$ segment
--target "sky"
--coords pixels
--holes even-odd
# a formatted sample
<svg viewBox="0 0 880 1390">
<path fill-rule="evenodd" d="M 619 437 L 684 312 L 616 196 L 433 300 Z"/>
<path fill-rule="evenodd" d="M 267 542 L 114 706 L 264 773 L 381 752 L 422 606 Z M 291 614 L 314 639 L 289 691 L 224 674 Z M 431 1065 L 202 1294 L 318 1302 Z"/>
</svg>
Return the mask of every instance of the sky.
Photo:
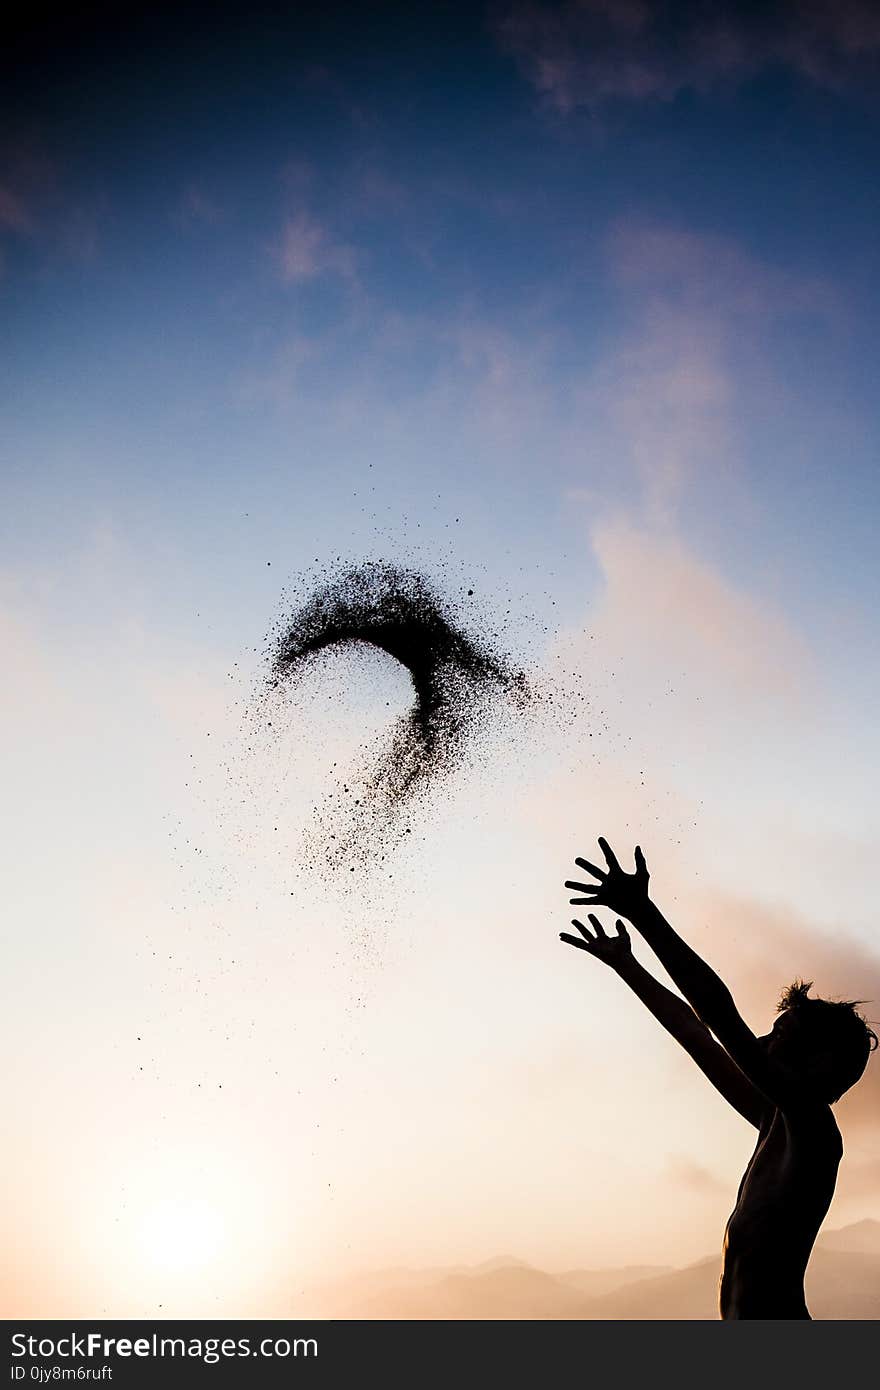
<svg viewBox="0 0 880 1390">
<path fill-rule="evenodd" d="M 0 117 L 0 418 L 3 670 L 5 1055 L 14 1059 L 3 1123 L 4 1222 L 15 1265 L 0 1281 L 5 1315 L 221 1316 L 294 1313 L 312 1283 L 390 1265 L 460 1264 L 510 1254 L 550 1269 L 691 1261 L 717 1250 L 753 1136 L 608 970 L 557 942 L 570 917 L 562 882 L 603 833 L 624 853 L 644 846 L 658 904 L 725 978 L 758 1032 L 795 975 L 880 1017 L 876 890 L 878 400 L 876 365 L 880 19 L 869 1 L 655 6 L 643 0 L 315 6 L 60 13 L 40 7 L 10 35 Z M 499 721 L 460 769 L 419 806 L 410 840 L 373 869 L 315 876 L 306 862 L 337 767 L 362 772 L 365 745 L 410 698 L 399 667 L 342 653 L 264 721 L 265 635 L 327 566 L 370 559 L 413 564 L 453 603 L 473 588 L 476 618 L 558 703 Z M 847 1151 L 829 1225 L 880 1216 L 880 1062 L 837 1108 Z"/>
</svg>

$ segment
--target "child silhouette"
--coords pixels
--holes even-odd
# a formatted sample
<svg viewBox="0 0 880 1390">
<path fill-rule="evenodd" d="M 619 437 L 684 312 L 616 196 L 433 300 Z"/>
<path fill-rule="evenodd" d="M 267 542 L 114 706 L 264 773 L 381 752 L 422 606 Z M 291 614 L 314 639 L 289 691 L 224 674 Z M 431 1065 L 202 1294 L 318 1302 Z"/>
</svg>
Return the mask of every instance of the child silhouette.
<svg viewBox="0 0 880 1390">
<path fill-rule="evenodd" d="M 635 873 L 624 872 L 606 840 L 598 839 L 607 865 L 603 870 L 580 857 L 574 862 L 596 882 L 567 881 L 565 887 L 582 895 L 569 900 L 574 905 L 602 906 L 628 919 L 657 956 L 684 999 L 664 987 L 634 959 L 625 923 L 616 922 L 616 935 L 608 936 L 594 913 L 587 915 L 593 931 L 574 920 L 579 936 L 561 932 L 561 939 L 611 966 L 688 1053 L 726 1100 L 759 1131 L 757 1143 L 742 1180 L 724 1237 L 719 1298 L 721 1319 L 810 1319 L 804 1292 L 804 1275 L 813 1244 L 831 1201 L 844 1145 L 830 1106 L 860 1078 L 878 1040 L 852 1002 L 836 1002 L 810 997 L 810 985 L 797 981 L 784 992 L 772 1032 L 758 1038 L 740 1016 L 730 991 L 706 963 L 680 938 L 648 896 L 649 874 L 641 848 L 635 847 Z"/>
</svg>

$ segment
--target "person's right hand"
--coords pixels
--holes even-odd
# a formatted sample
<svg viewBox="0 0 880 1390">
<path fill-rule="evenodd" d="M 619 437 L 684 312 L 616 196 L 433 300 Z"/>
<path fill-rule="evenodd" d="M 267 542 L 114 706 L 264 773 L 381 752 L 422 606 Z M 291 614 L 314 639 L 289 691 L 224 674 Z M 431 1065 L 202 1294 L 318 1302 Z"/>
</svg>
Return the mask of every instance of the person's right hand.
<svg viewBox="0 0 880 1390">
<path fill-rule="evenodd" d="M 607 936 L 598 918 L 590 913 L 588 919 L 594 930 L 594 935 L 576 919 L 572 919 L 572 925 L 578 929 L 580 936 L 576 937 L 568 933 L 560 933 L 560 939 L 566 943 L 586 951 L 614 969 L 619 969 L 622 963 L 631 956 L 631 941 L 624 923 L 618 919 L 616 923 L 617 932 L 615 936 Z"/>
<path fill-rule="evenodd" d="M 570 899 L 571 905 L 605 906 L 614 912 L 631 919 L 648 903 L 649 872 L 640 847 L 635 848 L 635 872 L 631 874 L 622 869 L 614 853 L 604 838 L 600 837 L 598 841 L 608 867 L 604 871 L 581 857 L 575 860 L 576 865 L 590 874 L 599 881 L 590 884 L 576 881 L 566 881 L 565 888 L 586 895 Z"/>
</svg>

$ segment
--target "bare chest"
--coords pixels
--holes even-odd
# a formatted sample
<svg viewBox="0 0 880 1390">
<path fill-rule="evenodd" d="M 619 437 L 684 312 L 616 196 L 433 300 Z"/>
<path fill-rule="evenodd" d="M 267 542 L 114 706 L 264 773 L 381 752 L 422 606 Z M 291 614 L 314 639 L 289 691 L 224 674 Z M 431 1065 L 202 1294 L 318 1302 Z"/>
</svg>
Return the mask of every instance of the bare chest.
<svg viewBox="0 0 880 1390">
<path fill-rule="evenodd" d="M 735 1207 L 728 1224 L 725 1244 L 730 1253 L 746 1253 L 751 1249 L 761 1249 L 764 1254 L 782 1239 L 800 1251 L 810 1249 L 832 1198 L 840 1157 L 839 1146 L 821 1130 L 792 1131 L 779 1115 L 760 1138 L 740 1184 Z"/>
</svg>

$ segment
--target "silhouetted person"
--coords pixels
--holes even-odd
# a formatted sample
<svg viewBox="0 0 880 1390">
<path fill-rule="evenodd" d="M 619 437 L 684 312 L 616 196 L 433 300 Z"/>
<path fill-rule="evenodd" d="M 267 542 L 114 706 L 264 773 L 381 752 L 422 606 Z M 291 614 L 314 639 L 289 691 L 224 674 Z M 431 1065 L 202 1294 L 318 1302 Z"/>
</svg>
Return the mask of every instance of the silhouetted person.
<svg viewBox="0 0 880 1390">
<path fill-rule="evenodd" d="M 739 1014 L 730 991 L 705 962 L 680 938 L 648 896 L 649 873 L 640 847 L 635 848 L 635 873 L 624 872 L 604 838 L 598 840 L 608 868 L 602 870 L 580 857 L 574 862 L 597 881 L 592 884 L 568 881 L 565 887 L 585 895 L 570 902 L 605 907 L 629 920 L 656 955 L 688 1003 L 657 982 L 633 957 L 626 926 L 618 919 L 614 936 L 607 935 L 596 915 L 588 914 L 593 932 L 574 920 L 579 936 L 562 933 L 560 938 L 611 966 L 686 1051 L 733 1108 L 760 1131 L 756 1148 L 743 1176 L 724 1238 L 719 1309 L 722 1319 L 810 1319 L 804 1295 L 804 1275 L 813 1244 L 831 1201 L 844 1145 L 830 1106 L 861 1077 L 877 1038 L 853 1004 L 809 997 L 810 984 L 795 983 L 783 993 L 774 1027 L 768 1035 L 756 1038 Z"/>
</svg>

